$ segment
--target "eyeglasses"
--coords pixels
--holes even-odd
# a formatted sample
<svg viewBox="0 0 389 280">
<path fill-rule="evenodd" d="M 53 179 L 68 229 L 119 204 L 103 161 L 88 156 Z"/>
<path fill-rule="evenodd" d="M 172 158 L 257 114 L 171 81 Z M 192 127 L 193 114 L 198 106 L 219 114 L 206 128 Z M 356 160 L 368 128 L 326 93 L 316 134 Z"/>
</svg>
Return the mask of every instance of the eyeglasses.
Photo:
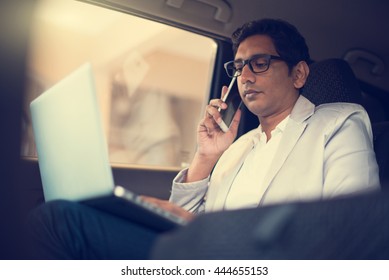
<svg viewBox="0 0 389 280">
<path fill-rule="evenodd" d="M 236 77 L 241 75 L 243 67 L 247 64 L 252 72 L 257 74 L 260 73 L 267 71 L 269 68 L 271 60 L 284 60 L 284 59 L 278 56 L 271 55 L 267 54 L 257 54 L 246 60 L 239 59 L 232 61 L 226 62 L 224 65 L 227 75 L 231 78 L 235 76 Z"/>
</svg>

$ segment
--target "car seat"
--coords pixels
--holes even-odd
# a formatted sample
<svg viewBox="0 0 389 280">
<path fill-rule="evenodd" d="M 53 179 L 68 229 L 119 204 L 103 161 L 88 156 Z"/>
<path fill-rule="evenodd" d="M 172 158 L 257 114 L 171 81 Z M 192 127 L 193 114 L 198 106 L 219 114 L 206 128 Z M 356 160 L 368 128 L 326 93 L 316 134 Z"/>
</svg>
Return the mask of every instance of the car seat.
<svg viewBox="0 0 389 280">
<path fill-rule="evenodd" d="M 303 95 L 316 105 L 324 103 L 341 102 L 347 102 L 361 104 L 363 107 L 363 96 L 359 84 L 351 68 L 347 62 L 341 59 L 328 59 L 323 61 L 314 63 L 310 65 L 310 74 L 302 91 Z M 386 144 L 389 143 L 389 122 L 372 123 L 374 147 L 379 168 L 381 185 L 383 190 L 389 189 L 389 146 Z"/>
<path fill-rule="evenodd" d="M 339 59 L 329 59 L 310 64 L 310 73 L 304 86 L 301 93 L 313 103 L 317 106 L 324 103 L 345 102 L 361 104 L 362 100 L 362 93 L 357 80 L 352 70 L 346 61 Z"/>
</svg>

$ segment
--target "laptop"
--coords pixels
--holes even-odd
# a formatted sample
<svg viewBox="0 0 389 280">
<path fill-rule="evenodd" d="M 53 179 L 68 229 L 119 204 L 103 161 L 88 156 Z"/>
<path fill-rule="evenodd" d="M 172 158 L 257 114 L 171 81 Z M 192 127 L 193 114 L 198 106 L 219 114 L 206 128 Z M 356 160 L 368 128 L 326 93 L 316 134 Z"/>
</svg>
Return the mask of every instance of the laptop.
<svg viewBox="0 0 389 280">
<path fill-rule="evenodd" d="M 86 63 L 32 101 L 30 106 L 34 136 L 37 150 L 39 166 L 45 201 L 60 199 L 75 201 L 145 225 L 160 231 L 166 231 L 186 224 L 185 220 L 148 202 L 143 201 L 140 196 L 121 186 L 115 186 L 112 170 L 109 161 L 108 150 L 102 124 L 99 106 L 96 94 L 93 71 L 90 63 Z"/>
</svg>

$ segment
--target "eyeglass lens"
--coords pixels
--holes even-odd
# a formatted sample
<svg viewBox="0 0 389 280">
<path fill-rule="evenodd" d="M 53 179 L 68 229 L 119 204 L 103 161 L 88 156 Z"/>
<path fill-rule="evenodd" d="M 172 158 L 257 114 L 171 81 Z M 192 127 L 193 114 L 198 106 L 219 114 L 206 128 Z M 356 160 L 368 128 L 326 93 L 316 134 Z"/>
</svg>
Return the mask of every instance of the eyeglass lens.
<svg viewBox="0 0 389 280">
<path fill-rule="evenodd" d="M 232 61 L 227 64 L 226 65 L 226 69 L 227 73 L 230 77 L 237 76 L 241 75 L 242 70 L 245 65 L 248 64 L 251 71 L 255 73 L 259 73 L 267 71 L 269 67 L 271 57 L 267 55 L 259 55 L 251 58 L 247 60 L 240 60 Z"/>
</svg>

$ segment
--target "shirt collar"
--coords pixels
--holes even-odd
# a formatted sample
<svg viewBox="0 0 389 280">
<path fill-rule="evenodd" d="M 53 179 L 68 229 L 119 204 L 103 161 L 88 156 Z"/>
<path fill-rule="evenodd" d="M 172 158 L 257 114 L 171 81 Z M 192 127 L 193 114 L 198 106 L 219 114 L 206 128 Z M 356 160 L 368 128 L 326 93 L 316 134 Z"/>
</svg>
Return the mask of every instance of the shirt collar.
<svg viewBox="0 0 389 280">
<path fill-rule="evenodd" d="M 289 115 L 283 119 L 272 131 L 272 135 L 277 132 L 277 133 L 281 132 L 282 133 L 285 129 L 287 124 L 290 117 L 290 115 Z M 261 125 L 259 125 L 256 132 L 253 136 L 253 143 L 254 145 L 258 142 L 261 137 L 262 133 L 263 135 L 264 133 L 262 130 L 262 129 Z"/>
<path fill-rule="evenodd" d="M 285 130 L 287 123 L 289 119 L 290 115 L 289 115 L 281 121 L 276 127 L 274 130 L 278 130 L 277 129 L 281 131 L 282 133 Z"/>
<path fill-rule="evenodd" d="M 272 130 L 272 132 L 278 130 L 282 132 L 284 131 L 288 121 L 290 117 L 290 115 L 289 115 L 283 119 L 275 128 L 275 129 Z M 261 123 L 258 127 L 258 134 L 259 134 L 263 133 L 261 125 Z"/>
</svg>

